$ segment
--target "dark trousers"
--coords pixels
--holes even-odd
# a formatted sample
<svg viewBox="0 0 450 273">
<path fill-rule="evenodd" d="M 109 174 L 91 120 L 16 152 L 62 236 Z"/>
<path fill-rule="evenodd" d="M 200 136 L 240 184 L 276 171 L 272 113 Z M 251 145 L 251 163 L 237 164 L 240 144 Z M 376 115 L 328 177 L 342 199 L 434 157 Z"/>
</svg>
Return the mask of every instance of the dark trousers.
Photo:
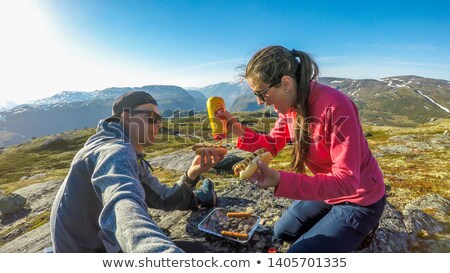
<svg viewBox="0 0 450 273">
<path fill-rule="evenodd" d="M 361 244 L 370 231 L 376 227 L 380 219 L 386 203 L 386 198 L 384 197 L 374 204 L 367 206 L 361 206 L 347 202 L 339 204 L 330 205 L 322 201 L 294 201 L 275 224 L 274 229 L 274 237 L 289 242 L 291 246 L 288 252 L 302 253 L 313 252 L 329 252 L 333 253 L 340 252 L 350 252 L 356 250 Z"/>
<path fill-rule="evenodd" d="M 172 240 L 174 244 L 185 252 L 188 253 L 203 253 L 212 252 L 205 244 L 203 241 L 200 241 L 193 238 L 177 238 L 179 239 L 174 239 Z"/>
</svg>

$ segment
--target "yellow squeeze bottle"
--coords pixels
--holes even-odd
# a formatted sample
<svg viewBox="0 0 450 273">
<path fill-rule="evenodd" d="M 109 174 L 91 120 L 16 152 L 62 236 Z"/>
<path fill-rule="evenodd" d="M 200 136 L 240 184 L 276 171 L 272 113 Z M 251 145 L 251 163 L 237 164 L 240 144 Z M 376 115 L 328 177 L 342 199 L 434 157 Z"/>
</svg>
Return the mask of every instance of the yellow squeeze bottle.
<svg viewBox="0 0 450 273">
<path fill-rule="evenodd" d="M 207 101 L 207 107 L 208 115 L 210 122 L 211 125 L 213 138 L 216 140 L 221 140 L 226 138 L 227 130 L 227 121 L 223 119 L 220 119 L 214 115 L 216 112 L 221 109 L 226 112 L 225 103 L 222 97 L 210 97 Z"/>
</svg>

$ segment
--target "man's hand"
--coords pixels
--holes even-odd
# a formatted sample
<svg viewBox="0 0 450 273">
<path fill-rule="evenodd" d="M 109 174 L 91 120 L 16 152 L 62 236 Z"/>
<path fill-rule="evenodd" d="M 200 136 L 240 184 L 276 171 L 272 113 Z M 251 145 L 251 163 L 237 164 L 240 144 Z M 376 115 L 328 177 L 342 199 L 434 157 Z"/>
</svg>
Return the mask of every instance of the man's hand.
<svg viewBox="0 0 450 273">
<path fill-rule="evenodd" d="M 257 186 L 257 187 L 262 188 L 276 187 L 278 184 L 281 176 L 279 171 L 272 169 L 266 165 L 266 164 L 259 160 L 258 161 L 257 163 L 259 168 L 248 180 Z"/>
<path fill-rule="evenodd" d="M 209 150 L 204 150 L 201 154 L 196 156 L 192 162 L 191 166 L 187 172 L 187 175 L 189 179 L 194 180 L 202 173 L 210 169 L 216 165 L 218 163 L 224 159 L 225 155 L 220 155 L 216 153 L 213 149 Z"/>
</svg>

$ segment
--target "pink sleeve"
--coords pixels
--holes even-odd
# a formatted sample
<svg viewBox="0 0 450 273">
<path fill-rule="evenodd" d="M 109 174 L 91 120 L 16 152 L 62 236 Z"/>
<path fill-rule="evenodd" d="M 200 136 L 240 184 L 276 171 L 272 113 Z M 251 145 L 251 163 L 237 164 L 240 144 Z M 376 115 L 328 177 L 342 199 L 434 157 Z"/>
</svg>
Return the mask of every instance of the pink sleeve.
<svg viewBox="0 0 450 273">
<path fill-rule="evenodd" d="M 317 173 L 313 176 L 280 171 L 281 175 L 279 184 L 275 190 L 275 196 L 307 200 L 324 200 L 346 196 L 354 195 L 359 186 L 360 178 L 360 169 L 361 155 L 360 150 L 361 136 L 361 129 L 356 108 L 352 102 L 349 100 L 341 104 L 331 110 L 331 119 L 327 121 L 329 125 L 329 131 L 325 133 L 327 143 L 330 144 L 330 153 L 332 164 L 330 173 Z"/>
<path fill-rule="evenodd" d="M 287 118 L 284 116 L 280 116 L 277 120 L 274 127 L 269 134 L 262 134 L 255 132 L 246 126 L 244 136 L 238 138 L 236 146 L 240 149 L 251 152 L 253 152 L 261 148 L 266 148 L 273 156 L 277 155 L 280 150 L 284 148 L 286 144 L 290 141 L 290 137 L 289 130 L 287 122 Z"/>
</svg>

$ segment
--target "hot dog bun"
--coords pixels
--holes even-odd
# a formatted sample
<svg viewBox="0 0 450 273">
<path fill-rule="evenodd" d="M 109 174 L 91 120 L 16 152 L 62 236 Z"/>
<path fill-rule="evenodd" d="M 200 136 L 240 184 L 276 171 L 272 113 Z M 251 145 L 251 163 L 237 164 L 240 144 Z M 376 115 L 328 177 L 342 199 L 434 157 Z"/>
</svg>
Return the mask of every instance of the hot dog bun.
<svg viewBox="0 0 450 273">
<path fill-rule="evenodd" d="M 270 161 L 272 157 L 271 153 L 270 152 L 266 152 L 254 158 L 249 164 L 246 169 L 240 172 L 239 175 L 240 179 L 246 179 L 252 176 L 258 169 L 257 161 L 260 160 L 266 164 L 268 164 Z"/>
<path fill-rule="evenodd" d="M 258 169 L 257 161 L 260 160 L 266 164 L 268 164 L 271 160 L 272 156 L 270 152 L 269 152 L 264 149 L 259 149 L 261 150 L 258 150 L 250 156 L 244 159 L 243 161 L 239 162 L 233 166 L 234 173 L 239 176 L 240 179 L 247 179 L 253 175 Z"/>
<path fill-rule="evenodd" d="M 214 150 L 217 154 L 221 155 L 225 155 L 227 154 L 227 150 L 225 146 L 218 145 L 204 144 L 196 144 L 192 146 L 193 151 L 198 155 L 200 155 L 203 151 L 208 150 Z"/>
</svg>

